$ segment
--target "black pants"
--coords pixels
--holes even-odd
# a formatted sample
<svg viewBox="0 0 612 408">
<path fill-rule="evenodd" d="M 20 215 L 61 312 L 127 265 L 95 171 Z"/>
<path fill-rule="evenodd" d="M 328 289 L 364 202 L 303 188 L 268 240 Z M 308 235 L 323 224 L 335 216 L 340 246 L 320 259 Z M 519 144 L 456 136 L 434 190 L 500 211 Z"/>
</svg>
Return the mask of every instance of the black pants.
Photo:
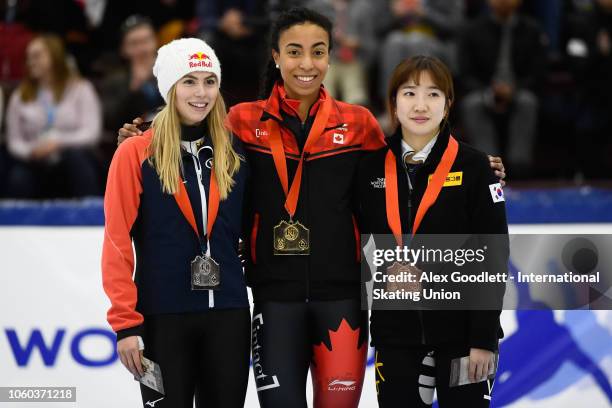
<svg viewBox="0 0 612 408">
<path fill-rule="evenodd" d="M 490 404 L 493 381 L 488 381 L 449 388 L 450 372 L 450 363 L 452 359 L 469 355 L 469 348 L 465 347 L 447 346 L 449 347 L 405 348 L 385 348 L 376 350 L 375 371 L 377 395 L 380 408 L 394 407 L 427 408 L 431 407 L 435 390 L 437 390 L 438 403 L 440 408 L 488 408 Z"/>
<path fill-rule="evenodd" d="M 310 367 L 314 391 L 314 407 L 353 408 L 358 406 L 362 388 L 367 354 L 367 342 L 368 328 L 367 311 L 361 311 L 360 299 L 354 300 L 296 302 L 259 302 L 255 304 L 252 328 L 252 347 L 253 369 L 261 408 L 282 407 L 300 408 L 307 407 L 306 394 L 306 379 Z"/>
<path fill-rule="evenodd" d="M 143 338 L 145 345 L 144 356 L 160 365 L 164 386 L 165 396 L 141 384 L 141 392 L 144 406 L 159 408 L 193 408 L 194 395 L 196 407 L 217 408 L 243 408 L 245 399 L 249 373 L 250 317 L 249 309 L 218 309 L 200 313 L 145 316 L 145 330 Z"/>
</svg>

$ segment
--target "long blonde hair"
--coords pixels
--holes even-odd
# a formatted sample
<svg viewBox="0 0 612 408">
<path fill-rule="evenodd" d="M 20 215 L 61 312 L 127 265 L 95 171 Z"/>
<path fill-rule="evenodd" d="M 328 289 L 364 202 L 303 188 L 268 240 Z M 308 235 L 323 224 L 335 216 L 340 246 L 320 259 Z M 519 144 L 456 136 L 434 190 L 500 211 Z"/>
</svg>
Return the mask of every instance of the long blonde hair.
<svg viewBox="0 0 612 408">
<path fill-rule="evenodd" d="M 153 138 L 150 148 L 149 162 L 153 165 L 157 172 L 161 182 L 163 192 L 173 194 L 177 192 L 181 181 L 181 172 L 182 168 L 181 149 L 180 120 L 176 105 L 176 85 L 169 90 L 168 104 L 154 117 L 152 125 L 153 129 Z M 216 99 L 215 103 L 205 120 L 214 146 L 213 163 L 213 169 L 218 183 L 220 199 L 225 200 L 235 184 L 233 177 L 238 171 L 240 167 L 240 161 L 245 160 L 234 151 L 232 144 L 232 134 L 223 126 L 226 115 L 226 106 L 220 93 Z"/>
</svg>

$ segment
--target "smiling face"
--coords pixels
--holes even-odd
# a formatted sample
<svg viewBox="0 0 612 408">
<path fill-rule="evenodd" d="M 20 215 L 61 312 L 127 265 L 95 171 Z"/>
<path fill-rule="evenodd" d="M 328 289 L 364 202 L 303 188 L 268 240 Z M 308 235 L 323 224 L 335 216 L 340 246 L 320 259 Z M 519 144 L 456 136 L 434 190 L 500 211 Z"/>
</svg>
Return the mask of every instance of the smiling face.
<svg viewBox="0 0 612 408">
<path fill-rule="evenodd" d="M 217 78 L 214 74 L 207 72 L 192 72 L 182 77 L 176 84 L 176 107 L 182 124 L 189 125 L 194 125 L 203 121 L 210 112 L 215 103 L 219 93 L 219 86 Z"/>
<path fill-rule="evenodd" d="M 328 70 L 329 58 L 329 35 L 323 28 L 315 24 L 307 22 L 295 25 L 282 32 L 279 38 L 279 51 L 273 50 L 273 56 L 275 63 L 279 65 L 286 92 L 290 98 L 303 100 L 318 96 L 320 86 Z"/>
<path fill-rule="evenodd" d="M 396 109 L 398 121 L 401 125 L 403 134 L 421 138 L 433 138 L 439 131 L 441 123 L 447 113 L 447 97 L 438 87 L 433 81 L 429 71 L 422 71 L 419 78 L 411 78 L 399 87 L 396 94 Z"/>
</svg>

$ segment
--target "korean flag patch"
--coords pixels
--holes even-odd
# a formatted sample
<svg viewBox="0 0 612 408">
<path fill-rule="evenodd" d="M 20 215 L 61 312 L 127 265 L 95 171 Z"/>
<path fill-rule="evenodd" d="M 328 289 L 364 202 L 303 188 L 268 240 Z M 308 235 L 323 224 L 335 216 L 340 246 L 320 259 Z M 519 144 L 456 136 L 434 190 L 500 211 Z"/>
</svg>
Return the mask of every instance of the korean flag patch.
<svg viewBox="0 0 612 408">
<path fill-rule="evenodd" d="M 502 187 L 500 183 L 494 183 L 496 184 L 491 184 L 490 183 L 489 188 L 493 202 L 493 203 L 504 202 L 505 200 L 503 191 Z"/>
</svg>

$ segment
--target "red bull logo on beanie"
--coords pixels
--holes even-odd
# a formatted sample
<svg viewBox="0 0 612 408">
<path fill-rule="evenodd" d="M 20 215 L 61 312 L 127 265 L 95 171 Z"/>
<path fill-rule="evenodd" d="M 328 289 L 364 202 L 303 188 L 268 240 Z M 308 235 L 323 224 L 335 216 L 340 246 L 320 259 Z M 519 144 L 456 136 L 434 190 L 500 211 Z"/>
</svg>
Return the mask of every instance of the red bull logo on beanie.
<svg viewBox="0 0 612 408">
<path fill-rule="evenodd" d="M 201 67 L 206 68 L 212 68 L 212 61 L 208 55 L 202 52 L 198 52 L 198 53 L 191 54 L 188 58 L 189 68 Z"/>
</svg>

